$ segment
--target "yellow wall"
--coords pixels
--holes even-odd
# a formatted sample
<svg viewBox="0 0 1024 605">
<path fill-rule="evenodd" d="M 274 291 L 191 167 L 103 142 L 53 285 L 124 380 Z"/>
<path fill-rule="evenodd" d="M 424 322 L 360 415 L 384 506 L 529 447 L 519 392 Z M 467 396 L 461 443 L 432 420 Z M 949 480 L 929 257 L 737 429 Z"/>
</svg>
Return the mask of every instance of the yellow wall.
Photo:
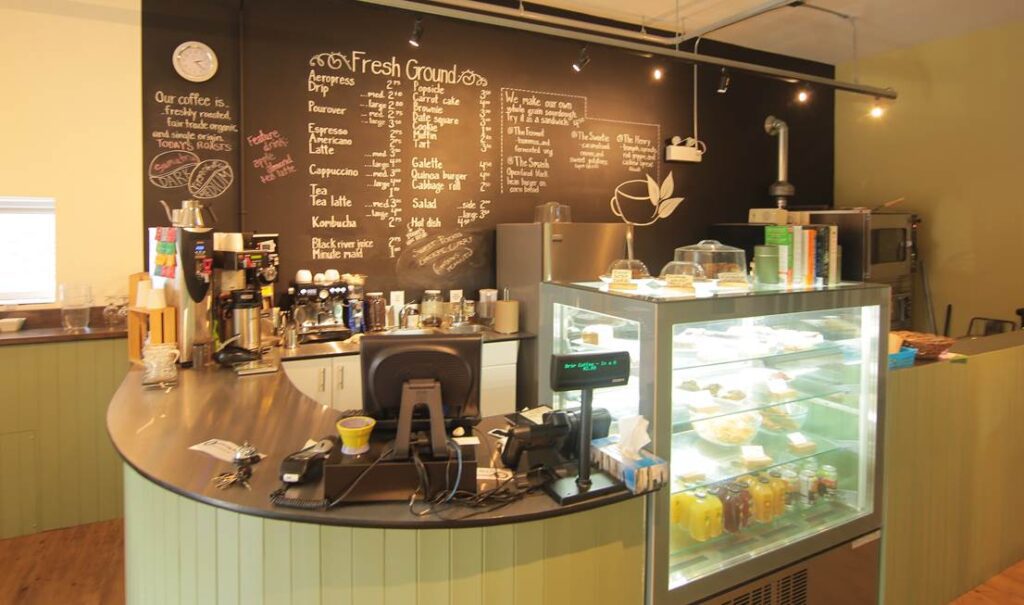
<svg viewBox="0 0 1024 605">
<path fill-rule="evenodd" d="M 0 195 L 51 196 L 57 200 L 57 281 L 83 281 L 93 285 L 95 304 L 103 304 L 103 295 L 127 290 L 126 276 L 142 267 L 141 92 L 141 0 L 0 0 L 0 113 Z"/>
<path fill-rule="evenodd" d="M 1024 307 L 1024 280 L 1019 277 L 1019 266 L 1024 257 L 1024 156 L 1024 74 L 1019 63 L 1024 54 L 1024 20 L 861 60 L 860 80 L 895 87 L 901 96 L 881 121 L 865 117 L 872 100 L 853 95 L 837 94 L 836 119 L 836 202 L 841 206 L 874 205 L 900 196 L 908 199 L 901 207 L 923 215 L 921 246 L 932 287 L 939 330 L 947 302 L 954 305 L 951 335 L 963 334 L 972 315 L 1016 319 L 1015 308 Z M 850 64 L 837 69 L 839 79 L 852 79 L 854 70 Z M 915 312 L 917 326 L 923 328 L 923 299 Z"/>
</svg>

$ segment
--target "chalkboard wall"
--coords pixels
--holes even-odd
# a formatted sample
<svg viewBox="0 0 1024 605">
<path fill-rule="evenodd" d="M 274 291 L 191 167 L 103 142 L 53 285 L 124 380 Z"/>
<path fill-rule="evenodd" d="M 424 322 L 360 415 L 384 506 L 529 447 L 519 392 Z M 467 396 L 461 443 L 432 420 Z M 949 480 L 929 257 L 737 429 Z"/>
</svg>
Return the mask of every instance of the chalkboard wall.
<svg viewBox="0 0 1024 605">
<path fill-rule="evenodd" d="M 686 198 L 668 218 L 637 231 L 637 253 L 654 271 L 671 258 L 673 247 L 701 239 L 711 223 L 745 220 L 747 208 L 770 205 L 766 189 L 775 178 L 775 142 L 761 127 L 770 112 L 791 123 L 791 179 L 798 189 L 795 204 L 830 205 L 832 188 L 833 100 L 831 92 L 815 89 L 812 104 L 796 107 L 792 84 L 734 73 L 728 94 L 716 94 L 719 70 L 700 68 L 700 137 L 710 147 L 701 165 L 663 162 L 663 141 L 674 135 L 692 135 L 692 67 L 597 45 L 587 49 L 592 60 L 580 74 L 569 68 L 581 49 L 576 42 L 424 15 L 422 45 L 415 49 L 407 43 L 416 15 L 349 1 L 329 0 L 283 3 L 273 0 L 243 0 L 238 11 L 238 149 L 231 161 L 236 180 L 217 203 L 235 202 L 245 230 L 280 232 L 285 277 L 299 268 L 368 273 L 372 290 L 494 286 L 493 229 L 497 223 L 531 221 L 536 204 L 553 200 L 571 205 L 576 221 L 616 221 L 609 203 L 618 185 L 632 180 L 621 191 L 645 197 L 647 175 L 662 184 L 671 171 L 675 195 Z M 700 51 L 831 76 L 831 67 L 703 41 Z M 650 202 L 621 199 L 623 212 L 637 220 L 647 220 L 655 210 Z M 146 121 L 153 120 L 156 106 L 146 99 Z M 655 65 L 665 70 L 661 82 L 650 78 Z M 203 33 L 180 31 L 180 39 Z"/>
<path fill-rule="evenodd" d="M 164 209 L 158 201 L 166 201 L 173 209 L 186 199 L 199 199 L 213 207 L 218 218 L 217 227 L 225 232 L 239 228 L 239 201 L 238 172 L 240 115 L 238 22 L 241 0 L 206 0 L 202 2 L 170 0 L 145 0 L 143 9 L 143 152 L 144 164 L 143 213 L 146 226 L 169 225 Z M 181 43 L 194 40 L 205 43 L 216 52 L 219 67 L 215 75 L 207 82 L 195 83 L 181 78 L 172 67 L 172 54 Z"/>
</svg>

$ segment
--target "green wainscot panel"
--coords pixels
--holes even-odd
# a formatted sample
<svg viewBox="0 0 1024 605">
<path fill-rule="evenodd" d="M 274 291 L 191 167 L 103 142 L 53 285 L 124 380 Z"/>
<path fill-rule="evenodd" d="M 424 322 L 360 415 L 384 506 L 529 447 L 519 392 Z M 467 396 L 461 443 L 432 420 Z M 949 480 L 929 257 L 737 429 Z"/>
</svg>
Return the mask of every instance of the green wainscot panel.
<svg viewBox="0 0 1024 605">
<path fill-rule="evenodd" d="M 205 505 L 165 490 L 124 465 L 126 537 L 126 589 L 128 605 L 190 602 L 228 604 L 292 604 L 319 603 L 371 605 L 383 604 L 422 605 L 478 604 L 497 605 L 564 605 L 571 603 L 630 605 L 644 602 L 645 499 L 639 498 L 590 511 L 540 521 L 484 528 L 413 530 L 350 528 L 286 522 L 239 514 Z"/>
</svg>

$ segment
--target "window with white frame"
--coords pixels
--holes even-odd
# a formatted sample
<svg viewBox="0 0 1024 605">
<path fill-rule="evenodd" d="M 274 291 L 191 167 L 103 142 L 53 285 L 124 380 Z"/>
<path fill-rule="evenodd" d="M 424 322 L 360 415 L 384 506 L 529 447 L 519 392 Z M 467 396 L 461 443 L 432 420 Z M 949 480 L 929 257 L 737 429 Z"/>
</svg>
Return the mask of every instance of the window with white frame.
<svg viewBox="0 0 1024 605">
<path fill-rule="evenodd" d="M 55 202 L 53 198 L 0 196 L 0 304 L 51 303 L 55 301 L 56 278 L 56 231 Z"/>
</svg>

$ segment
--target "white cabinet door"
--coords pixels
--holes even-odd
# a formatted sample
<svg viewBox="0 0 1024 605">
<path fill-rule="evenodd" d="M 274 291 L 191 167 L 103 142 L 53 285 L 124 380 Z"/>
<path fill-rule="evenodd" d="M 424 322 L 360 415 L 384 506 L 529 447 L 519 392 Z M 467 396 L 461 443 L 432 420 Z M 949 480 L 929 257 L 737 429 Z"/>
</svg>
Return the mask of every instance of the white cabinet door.
<svg viewBox="0 0 1024 605">
<path fill-rule="evenodd" d="M 300 392 L 321 404 L 326 405 L 332 405 L 332 387 L 331 374 L 332 360 L 328 358 L 316 358 L 314 359 L 301 360 L 282 362 L 282 367 L 287 377 Z"/>
<path fill-rule="evenodd" d="M 482 346 L 481 374 L 480 413 L 481 417 L 512 413 L 516 411 L 516 388 L 517 374 L 516 369 L 519 341 L 508 341 L 487 343 Z"/>
<path fill-rule="evenodd" d="M 481 368 L 480 417 L 512 413 L 516 411 L 516 364 L 509 365 L 487 366 Z"/>
<path fill-rule="evenodd" d="M 336 410 L 362 410 L 362 391 L 360 359 L 360 355 L 346 355 L 332 358 L 332 388 L 333 392 L 332 405 Z"/>
</svg>

